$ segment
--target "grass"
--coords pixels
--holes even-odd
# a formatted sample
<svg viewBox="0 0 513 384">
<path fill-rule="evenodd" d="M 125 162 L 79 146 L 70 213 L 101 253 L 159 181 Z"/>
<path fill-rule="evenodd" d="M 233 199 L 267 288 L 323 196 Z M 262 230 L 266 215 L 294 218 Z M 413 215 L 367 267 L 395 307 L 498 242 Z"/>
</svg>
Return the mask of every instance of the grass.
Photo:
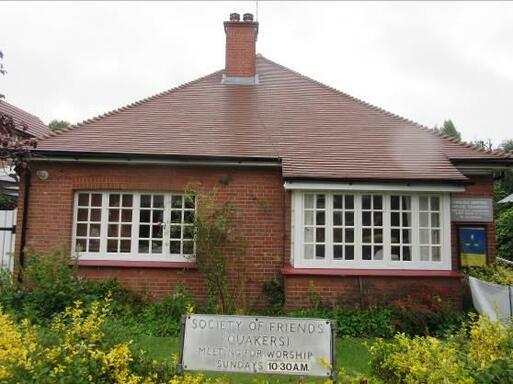
<svg viewBox="0 0 513 384">
<path fill-rule="evenodd" d="M 369 355 L 368 350 L 364 343 L 373 341 L 371 339 L 345 338 L 337 339 L 336 351 L 337 369 L 344 368 L 348 373 L 363 374 L 369 374 L 369 369 L 368 365 Z M 136 339 L 136 343 L 141 347 L 147 350 L 150 356 L 157 360 L 168 359 L 173 353 L 178 354 L 179 343 L 177 338 L 169 337 L 161 337 L 147 336 L 143 335 Z M 256 378 L 254 375 L 238 374 L 227 374 L 209 373 L 208 375 L 212 377 L 225 377 L 230 379 L 235 383 L 253 383 Z M 297 377 L 290 376 L 260 375 L 257 378 L 265 380 L 269 383 L 297 383 Z M 304 383 L 322 383 L 324 379 L 309 379 Z"/>
</svg>

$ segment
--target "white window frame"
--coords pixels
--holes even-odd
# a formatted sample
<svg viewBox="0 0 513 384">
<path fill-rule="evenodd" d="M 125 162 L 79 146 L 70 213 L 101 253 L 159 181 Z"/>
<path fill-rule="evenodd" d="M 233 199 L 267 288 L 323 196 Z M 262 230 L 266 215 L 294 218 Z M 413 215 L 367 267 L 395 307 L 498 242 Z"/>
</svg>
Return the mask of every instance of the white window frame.
<svg viewBox="0 0 513 384">
<path fill-rule="evenodd" d="M 111 190 L 107 191 L 89 190 L 77 190 L 74 194 L 74 200 L 72 230 L 72 254 L 77 256 L 79 260 L 126 261 L 187 262 L 195 262 L 194 255 L 174 254 L 170 253 L 170 224 L 171 200 L 172 196 L 182 196 L 182 200 L 186 194 L 182 193 L 151 191 L 127 191 Z M 133 196 L 132 207 L 131 252 L 121 253 L 107 252 L 107 242 L 109 199 L 109 194 L 129 194 Z M 150 253 L 146 254 L 138 252 L 139 246 L 139 240 L 140 219 L 139 221 L 141 195 L 164 195 L 164 214 L 162 244 L 162 254 L 156 253 Z M 77 236 L 78 202 L 80 193 L 102 194 L 100 248 L 99 252 L 87 252 L 79 251 L 76 246 L 77 240 Z M 194 211 L 196 215 L 197 207 L 197 201 L 195 201 Z M 182 225 L 184 215 L 183 204 L 182 202 Z"/>
<path fill-rule="evenodd" d="M 304 190 L 292 190 L 291 228 L 292 232 L 291 241 L 291 264 L 296 268 L 387 269 L 422 270 L 451 270 L 451 248 L 450 193 L 446 191 L 436 192 L 432 191 L 420 192 L 405 191 L 353 190 L 316 190 L 312 188 Z M 305 260 L 303 253 L 304 248 L 303 244 L 304 212 L 303 205 L 304 195 L 313 193 L 326 194 L 326 240 L 327 246 L 324 260 Z M 354 260 L 334 260 L 333 255 L 333 244 L 332 240 L 333 194 L 354 194 L 355 214 L 355 239 Z M 383 260 L 362 260 L 362 249 L 361 196 L 377 194 L 383 196 Z M 420 261 L 419 226 L 419 196 L 427 196 L 439 196 L 440 202 L 440 211 L 441 261 Z M 411 196 L 412 234 L 411 242 L 412 246 L 411 253 L 412 261 L 397 260 L 391 261 L 391 246 L 390 199 L 391 195 Z"/>
</svg>

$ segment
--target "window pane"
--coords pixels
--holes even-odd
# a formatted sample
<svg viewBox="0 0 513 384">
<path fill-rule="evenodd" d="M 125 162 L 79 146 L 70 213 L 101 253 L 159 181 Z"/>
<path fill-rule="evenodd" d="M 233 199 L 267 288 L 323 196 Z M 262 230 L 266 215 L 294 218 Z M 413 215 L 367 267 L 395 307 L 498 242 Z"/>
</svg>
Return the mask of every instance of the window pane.
<svg viewBox="0 0 513 384">
<path fill-rule="evenodd" d="M 305 225 L 313 225 L 314 223 L 314 215 L 313 211 L 305 211 Z"/>
<path fill-rule="evenodd" d="M 75 247 L 77 252 L 85 252 L 87 248 L 85 247 L 87 247 L 86 243 L 86 239 L 77 239 L 76 242 L 76 247 Z"/>
<path fill-rule="evenodd" d="M 376 243 L 381 243 L 383 242 L 383 238 L 382 229 L 374 229 L 374 237 L 373 242 Z"/>
<path fill-rule="evenodd" d="M 411 248 L 410 246 L 406 246 L 404 247 L 403 248 L 403 260 L 406 261 L 411 261 Z"/>
<path fill-rule="evenodd" d="M 437 262 L 441 260 L 441 258 L 440 247 L 433 247 L 431 248 L 432 252 L 432 261 L 433 261 Z"/>
<path fill-rule="evenodd" d="M 364 228 L 362 232 L 362 242 L 367 243 L 371 243 L 372 241 L 372 230 L 368 228 Z"/>
<path fill-rule="evenodd" d="M 180 241 L 171 241 L 170 244 L 170 253 L 173 254 L 180 254 L 181 250 L 180 249 Z"/>
<path fill-rule="evenodd" d="M 175 195 L 173 196 L 172 197 L 172 208 L 182 208 L 182 196 Z"/>
<path fill-rule="evenodd" d="M 336 209 L 342 209 L 343 207 L 343 196 L 341 195 L 334 195 L 333 198 L 333 208 Z"/>
<path fill-rule="evenodd" d="M 307 209 L 312 209 L 314 208 L 313 199 L 313 195 L 307 194 L 308 195 L 304 195 L 304 207 Z"/>
<path fill-rule="evenodd" d="M 184 223 L 193 224 L 194 222 L 194 211 L 184 211 Z"/>
<path fill-rule="evenodd" d="M 152 216 L 152 222 L 155 223 L 162 223 L 163 221 L 163 211 L 161 210 L 154 210 Z"/>
<path fill-rule="evenodd" d="M 195 207 L 195 196 L 191 195 L 187 195 L 185 198 L 185 200 L 184 205 L 186 209 L 194 209 Z M 160 207 L 160 205 L 155 205 L 156 207 Z"/>
<path fill-rule="evenodd" d="M 354 246 L 346 246 L 345 249 L 345 259 L 348 260 L 353 260 L 354 258 Z"/>
<path fill-rule="evenodd" d="M 373 209 L 382 209 L 382 196 L 376 195 L 374 195 L 373 198 Z"/>
<path fill-rule="evenodd" d="M 171 214 L 171 223 L 176 223 L 180 224 L 182 221 L 182 212 L 180 211 L 172 211 Z"/>
<path fill-rule="evenodd" d="M 324 211 L 320 211 L 316 213 L 316 225 L 324 225 L 325 223 L 325 215 Z"/>
<path fill-rule="evenodd" d="M 87 236 L 87 224 L 78 224 L 76 228 L 77 228 L 76 234 L 78 235 L 76 236 L 80 236 L 84 237 Z"/>
<path fill-rule="evenodd" d="M 325 255 L 325 246 L 323 245 L 316 245 L 315 250 L 316 248 L 316 258 L 320 259 L 324 259 Z"/>
<path fill-rule="evenodd" d="M 90 239 L 89 241 L 88 248 L 88 252 L 99 252 L 100 242 L 100 240 L 98 239 Z"/>
<path fill-rule="evenodd" d="M 100 224 L 90 224 L 89 229 L 90 229 L 89 233 L 90 237 L 99 237 L 100 235 Z"/>
<path fill-rule="evenodd" d="M 77 218 L 78 221 L 88 221 L 88 209 L 78 209 L 78 213 Z"/>
<path fill-rule="evenodd" d="M 391 196 L 391 209 L 394 210 L 399 210 L 400 208 L 400 197 L 398 196 Z"/>
<path fill-rule="evenodd" d="M 427 212 L 421 212 L 419 215 L 420 222 L 420 226 L 423 227 L 428 227 L 429 225 L 429 217 Z"/>
<path fill-rule="evenodd" d="M 150 210 L 141 210 L 140 213 L 140 222 L 148 223 L 150 222 L 151 212 Z"/>
<path fill-rule="evenodd" d="M 419 197 L 419 209 L 424 211 L 429 209 L 428 204 L 428 197 L 424 196 L 420 196 L 422 197 Z"/>
<path fill-rule="evenodd" d="M 409 196 L 403 196 L 402 199 L 402 209 L 405 210 L 411 210 L 411 197 Z"/>
<path fill-rule="evenodd" d="M 421 261 L 429 261 L 429 246 L 421 246 L 420 249 L 420 257 Z"/>
<path fill-rule="evenodd" d="M 110 252 L 118 252 L 118 240 L 114 239 L 109 239 L 107 242 L 107 251 Z"/>
<path fill-rule="evenodd" d="M 437 213 L 432 213 L 431 216 L 431 226 L 434 227 L 439 227 L 439 214 Z"/>
<path fill-rule="evenodd" d="M 354 212 L 345 212 L 345 226 L 354 226 Z"/>
<path fill-rule="evenodd" d="M 91 209 L 91 216 L 90 221 L 95 222 L 100 222 L 101 220 L 101 209 Z"/>
<path fill-rule="evenodd" d="M 304 258 L 308 260 L 311 259 L 313 259 L 314 247 L 312 244 L 305 244 L 304 249 Z"/>
<path fill-rule="evenodd" d="M 156 208 L 163 208 L 164 206 L 164 196 L 162 195 L 154 195 L 153 198 L 153 207 Z"/>
<path fill-rule="evenodd" d="M 395 227 L 400 226 L 400 213 L 398 212 L 392 212 L 391 215 L 391 225 Z"/>
<path fill-rule="evenodd" d="M 362 249 L 362 256 L 363 260 L 371 260 L 372 254 L 372 247 L 370 246 L 363 246 Z"/>
<path fill-rule="evenodd" d="M 362 212 L 362 225 L 366 226 L 370 226 L 371 224 L 371 213 L 369 212 Z"/>
<path fill-rule="evenodd" d="M 354 241 L 354 230 L 352 229 L 346 229 L 345 232 L 345 242 L 348 243 L 353 243 Z"/>
<path fill-rule="evenodd" d="M 409 244 L 411 241 L 411 230 L 406 230 L 406 229 L 402 231 L 402 243 Z"/>
<path fill-rule="evenodd" d="M 395 244 L 400 243 L 400 230 L 398 229 L 394 229 L 392 230 L 391 231 L 391 243 Z"/>
<path fill-rule="evenodd" d="M 108 237 L 118 237 L 119 235 L 119 226 L 116 224 L 111 224 L 109 225 L 108 226 Z"/>
<path fill-rule="evenodd" d="M 342 245 L 335 245 L 333 248 L 333 255 L 334 259 L 342 259 L 343 255 L 342 252 L 343 250 Z"/>
<path fill-rule="evenodd" d="M 354 209 L 354 196 L 352 195 L 346 195 L 345 198 L 345 209 Z"/>
<path fill-rule="evenodd" d="M 325 195 L 321 194 L 317 195 L 316 196 L 316 207 L 317 209 L 321 209 L 325 208 Z"/>
<path fill-rule="evenodd" d="M 151 195 L 141 195 L 140 204 L 141 207 L 146 208 L 150 208 L 151 206 Z"/>
<path fill-rule="evenodd" d="M 140 225 L 139 230 L 139 237 L 142 238 L 149 238 L 150 236 L 150 226 L 148 225 Z"/>
<path fill-rule="evenodd" d="M 162 241 L 157 241 L 153 240 L 151 244 L 152 249 L 152 253 L 162 253 Z"/>
<path fill-rule="evenodd" d="M 188 255 L 192 255 L 194 252 L 194 243 L 191 241 L 185 241 L 183 244 L 183 254 Z"/>
<path fill-rule="evenodd" d="M 79 196 L 78 201 L 78 205 L 81 206 L 85 206 L 85 207 L 89 206 L 89 194 L 87 193 L 80 193 Z"/>
<path fill-rule="evenodd" d="M 323 228 L 317 228 L 316 231 L 316 242 L 324 243 L 325 239 L 325 229 Z"/>
<path fill-rule="evenodd" d="M 153 225 L 152 228 L 152 238 L 162 238 L 162 231 L 163 227 L 160 225 Z"/>
<path fill-rule="evenodd" d="M 120 252 L 127 253 L 129 253 L 131 250 L 131 241 L 129 240 L 121 240 L 120 243 Z"/>
<path fill-rule="evenodd" d="M 124 222 L 131 222 L 132 220 L 132 210 L 128 210 L 124 209 L 125 210 L 122 210 L 121 220 Z"/>
<path fill-rule="evenodd" d="M 139 240 L 139 253 L 149 253 L 149 241 L 147 240 Z"/>
<path fill-rule="evenodd" d="M 432 230 L 431 233 L 431 244 L 440 244 L 440 231 L 438 230 Z"/>
<path fill-rule="evenodd" d="M 405 227 L 411 227 L 411 214 L 409 213 L 402 213 L 402 226 Z"/>
<path fill-rule="evenodd" d="M 132 228 L 131 224 L 121 225 L 121 237 L 131 237 L 131 228 Z"/>
<path fill-rule="evenodd" d="M 373 223 L 374 226 L 382 226 L 383 222 L 382 221 L 382 213 L 380 212 L 374 212 Z"/>
<path fill-rule="evenodd" d="M 333 241 L 337 243 L 341 243 L 343 240 L 343 232 L 342 228 L 337 228 L 333 229 Z"/>
<path fill-rule="evenodd" d="M 91 197 L 91 206 L 96 207 L 101 207 L 102 205 L 102 194 L 92 194 Z"/>
<path fill-rule="evenodd" d="M 132 207 L 133 196 L 130 194 L 124 194 L 122 197 L 122 206 L 125 207 Z"/>
<path fill-rule="evenodd" d="M 313 228 L 309 227 L 305 227 L 304 230 L 305 242 L 314 242 L 314 232 Z"/>
<path fill-rule="evenodd" d="M 394 261 L 399 261 L 400 259 L 400 247 L 398 246 L 395 246 L 391 247 L 391 260 Z"/>
<path fill-rule="evenodd" d="M 342 212 L 334 212 L 333 215 L 333 225 L 337 226 L 341 226 L 342 224 Z"/>
<path fill-rule="evenodd" d="M 193 239 L 194 237 L 194 226 L 185 226 L 184 228 L 183 235 L 184 239 Z"/>
<path fill-rule="evenodd" d="M 421 229 L 420 232 L 420 243 L 423 244 L 429 244 L 429 230 L 425 229 Z"/>
<path fill-rule="evenodd" d="M 170 229 L 170 238 L 173 239 L 180 239 L 181 237 L 181 227 L 179 226 L 171 226 Z"/>
<path fill-rule="evenodd" d="M 371 209 L 371 197 L 368 195 L 363 195 L 362 198 L 362 209 Z"/>
<path fill-rule="evenodd" d="M 109 209 L 108 218 L 109 222 L 117 222 L 119 221 L 120 211 L 119 209 Z"/>
<path fill-rule="evenodd" d="M 112 207 L 119 207 L 120 203 L 120 195 L 118 194 L 110 194 L 109 197 L 109 206 Z"/>
<path fill-rule="evenodd" d="M 374 259 L 377 260 L 383 260 L 383 252 L 382 247 L 374 247 Z"/>
<path fill-rule="evenodd" d="M 435 211 L 439 210 L 439 199 L 440 198 L 432 196 L 434 197 L 431 197 L 431 210 L 435 210 Z"/>
</svg>

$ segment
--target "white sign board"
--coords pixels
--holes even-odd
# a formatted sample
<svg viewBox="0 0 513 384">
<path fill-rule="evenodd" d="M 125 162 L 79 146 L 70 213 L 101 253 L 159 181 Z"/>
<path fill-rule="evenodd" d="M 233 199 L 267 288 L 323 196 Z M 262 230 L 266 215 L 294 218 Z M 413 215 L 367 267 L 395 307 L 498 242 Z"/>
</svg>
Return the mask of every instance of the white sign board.
<svg viewBox="0 0 513 384">
<path fill-rule="evenodd" d="M 452 197 L 451 200 L 451 220 L 458 222 L 493 222 L 493 203 L 491 198 L 456 197 Z"/>
<path fill-rule="evenodd" d="M 334 363 L 334 343 L 335 337 L 334 328 L 330 320 L 314 319 L 205 315 L 186 315 L 182 330 L 180 368 L 184 370 L 199 371 L 215 371 L 245 373 L 265 373 L 331 377 Z"/>
</svg>

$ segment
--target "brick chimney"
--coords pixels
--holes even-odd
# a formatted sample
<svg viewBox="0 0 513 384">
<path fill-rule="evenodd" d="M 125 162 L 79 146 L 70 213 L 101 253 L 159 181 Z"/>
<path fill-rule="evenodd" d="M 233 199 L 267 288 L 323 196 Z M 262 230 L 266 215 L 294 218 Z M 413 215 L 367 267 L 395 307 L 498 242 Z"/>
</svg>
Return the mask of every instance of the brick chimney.
<svg viewBox="0 0 513 384">
<path fill-rule="evenodd" d="M 256 56 L 256 42 L 258 31 L 258 22 L 253 21 L 253 15 L 250 13 L 245 13 L 241 22 L 239 13 L 231 13 L 229 21 L 224 21 L 224 27 L 226 35 L 226 56 L 225 73 L 223 77 L 223 83 L 230 84 L 254 84 L 258 82 L 258 77 L 256 73 L 255 54 Z"/>
</svg>

